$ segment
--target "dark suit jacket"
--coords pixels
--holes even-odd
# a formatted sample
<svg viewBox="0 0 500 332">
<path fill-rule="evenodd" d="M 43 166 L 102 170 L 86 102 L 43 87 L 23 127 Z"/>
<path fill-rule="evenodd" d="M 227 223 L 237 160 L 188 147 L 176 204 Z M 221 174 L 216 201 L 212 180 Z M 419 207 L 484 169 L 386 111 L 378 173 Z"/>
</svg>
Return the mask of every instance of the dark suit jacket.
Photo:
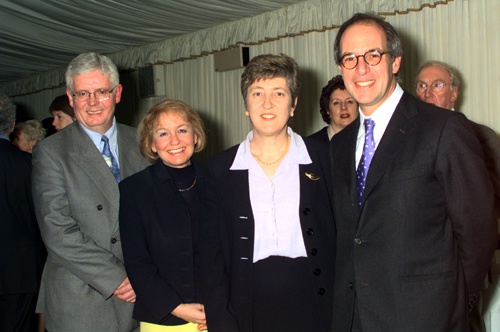
<svg viewBox="0 0 500 332">
<path fill-rule="evenodd" d="M 126 271 L 137 296 L 133 316 L 137 320 L 156 324 L 171 325 L 187 324 L 187 322 L 170 314 L 180 303 L 193 303 L 195 297 L 192 234 L 190 216 L 188 207 L 162 162 L 158 161 L 142 171 L 126 179 L 120 183 L 120 210 L 119 215 L 120 231 Z M 200 164 L 194 163 L 197 180 L 196 184 L 200 194 L 203 186 L 203 180 Z"/>
<path fill-rule="evenodd" d="M 361 206 L 357 202 L 355 152 L 357 135 L 360 123 L 359 118 L 334 137 L 331 144 L 334 167 L 334 189 L 333 200 L 338 238 L 333 331 L 350 331 L 354 305 L 356 301 L 362 331 L 469 331 L 468 303 L 480 289 L 489 266 L 497 240 L 492 187 L 483 159 L 480 145 L 463 114 L 442 110 L 422 102 L 405 92 L 396 109 L 381 140 L 371 163 Z"/>
<path fill-rule="evenodd" d="M 500 140 L 495 132 L 490 127 L 470 121 L 469 122 L 481 145 L 484 154 L 485 162 L 487 168 L 492 182 L 495 196 L 495 208 L 497 217 L 500 217 Z"/>
<path fill-rule="evenodd" d="M 235 157 L 238 146 L 234 146 L 209 160 L 205 168 L 207 219 L 202 227 L 203 245 L 202 255 L 205 298 L 205 309 L 207 316 L 207 323 L 211 332 L 252 331 L 252 278 L 254 239 L 254 219 L 250 202 L 248 175 L 248 170 L 229 170 Z M 334 276 L 334 261 L 335 229 L 331 207 L 328 201 L 329 169 L 327 145 L 316 140 L 304 138 L 310 156 L 313 164 L 299 166 L 300 176 L 300 205 L 298 210 L 311 273 L 311 282 L 316 291 L 319 306 L 322 310 L 321 315 L 326 330 L 330 329 Z M 320 180 L 313 180 L 305 174 L 314 174 Z M 317 268 L 320 273 L 313 274 Z"/>
<path fill-rule="evenodd" d="M 307 137 L 323 141 L 327 143 L 331 142 L 328 136 L 328 126 L 326 126 L 317 132 Z"/>
<path fill-rule="evenodd" d="M 31 190 L 31 155 L 16 148 L 8 140 L 0 139 L 0 213 L 1 217 L 0 228 L 0 295 L 7 295 L 29 293 L 37 293 L 39 288 L 40 280 L 46 255 L 45 248 L 41 239 L 34 211 Z"/>
</svg>

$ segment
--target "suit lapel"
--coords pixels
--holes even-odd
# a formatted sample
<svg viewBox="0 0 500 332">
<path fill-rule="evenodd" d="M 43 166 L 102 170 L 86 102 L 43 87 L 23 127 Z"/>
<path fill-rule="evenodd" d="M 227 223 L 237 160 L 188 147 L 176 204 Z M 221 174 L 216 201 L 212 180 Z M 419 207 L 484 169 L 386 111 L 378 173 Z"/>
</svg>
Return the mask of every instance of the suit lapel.
<svg viewBox="0 0 500 332">
<path fill-rule="evenodd" d="M 86 174 L 89 180 L 93 182 L 96 187 L 100 190 L 118 212 L 119 191 L 117 182 L 101 154 L 92 141 L 78 123 L 75 123 L 71 129 L 72 131 L 72 140 L 73 150 L 69 152 L 69 156 L 79 165 Z"/>
<path fill-rule="evenodd" d="M 120 171 L 120 176 L 122 180 L 129 176 L 134 174 L 140 169 L 139 167 L 145 160 L 140 153 L 138 147 L 138 143 L 136 139 L 135 135 L 125 135 L 123 131 L 122 125 L 117 123 L 117 137 L 119 149 Z"/>
<path fill-rule="evenodd" d="M 407 101 L 410 97 L 405 91 L 384 133 L 371 163 L 368 173 L 361 207 L 369 197 L 371 192 L 385 173 L 395 158 L 406 143 L 408 139 L 415 130 L 410 118 L 418 114 L 417 110 Z"/>
</svg>

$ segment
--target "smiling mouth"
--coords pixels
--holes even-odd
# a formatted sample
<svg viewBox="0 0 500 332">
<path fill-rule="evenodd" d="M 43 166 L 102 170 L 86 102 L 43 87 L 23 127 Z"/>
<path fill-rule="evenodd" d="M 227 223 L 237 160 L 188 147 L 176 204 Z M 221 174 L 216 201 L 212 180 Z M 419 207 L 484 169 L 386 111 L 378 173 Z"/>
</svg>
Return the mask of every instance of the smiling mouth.
<svg viewBox="0 0 500 332">
<path fill-rule="evenodd" d="M 276 115 L 270 114 L 262 114 L 261 117 L 265 119 L 271 119 L 276 117 Z"/>
<path fill-rule="evenodd" d="M 182 148 L 171 150 L 166 151 L 171 154 L 175 154 L 183 151 L 187 148 L 184 147 Z"/>
<path fill-rule="evenodd" d="M 344 114 L 340 115 L 340 118 L 345 119 L 350 117 L 350 115 L 346 113 L 347 114 Z"/>
<path fill-rule="evenodd" d="M 364 87 L 364 86 L 368 86 L 374 83 L 376 81 L 374 80 L 369 80 L 371 81 L 357 82 L 355 83 L 356 85 Z"/>
<path fill-rule="evenodd" d="M 103 110 L 97 110 L 95 111 L 87 111 L 88 114 L 93 115 L 99 114 L 103 112 Z"/>
</svg>

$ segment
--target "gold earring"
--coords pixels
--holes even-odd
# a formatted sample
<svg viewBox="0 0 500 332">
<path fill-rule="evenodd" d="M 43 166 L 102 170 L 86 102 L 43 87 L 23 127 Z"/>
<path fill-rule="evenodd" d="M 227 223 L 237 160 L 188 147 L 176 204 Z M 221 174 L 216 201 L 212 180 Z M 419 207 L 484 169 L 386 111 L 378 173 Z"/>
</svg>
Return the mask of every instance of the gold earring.
<svg viewBox="0 0 500 332">
<path fill-rule="evenodd" d="M 295 116 L 294 115 L 294 111 L 291 111 L 291 117 Z"/>
<path fill-rule="evenodd" d="M 249 112 L 247 111 L 245 111 L 245 115 L 248 117 L 249 116 Z"/>
</svg>

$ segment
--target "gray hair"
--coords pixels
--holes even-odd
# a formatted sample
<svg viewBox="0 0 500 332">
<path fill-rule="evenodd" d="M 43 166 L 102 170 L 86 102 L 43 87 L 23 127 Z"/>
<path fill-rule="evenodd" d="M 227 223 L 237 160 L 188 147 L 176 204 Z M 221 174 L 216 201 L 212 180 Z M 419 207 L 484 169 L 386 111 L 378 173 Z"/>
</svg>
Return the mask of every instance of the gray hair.
<svg viewBox="0 0 500 332">
<path fill-rule="evenodd" d="M 119 85 L 119 74 L 116 65 L 106 56 L 93 52 L 83 53 L 79 55 L 70 62 L 65 73 L 66 84 L 66 88 L 71 91 L 74 83 L 73 78 L 78 75 L 84 75 L 97 70 L 103 75 L 108 76 L 114 86 Z"/>
<path fill-rule="evenodd" d="M 418 81 L 418 77 L 421 71 L 426 68 L 431 67 L 438 67 L 443 69 L 447 71 L 451 79 L 451 85 L 450 89 L 453 89 L 453 87 L 457 87 L 457 89 L 460 85 L 459 74 L 457 70 L 451 66 L 443 62 L 434 60 L 431 60 L 426 62 L 418 68 L 417 72 L 415 76 L 415 85 Z"/>
<path fill-rule="evenodd" d="M 334 44 L 334 57 L 337 65 L 341 65 L 341 55 L 340 43 L 343 33 L 350 27 L 354 25 L 372 25 L 380 27 L 385 32 L 387 45 L 392 61 L 403 55 L 403 47 L 400 39 L 398 36 L 396 31 L 392 25 L 384 20 L 382 17 L 372 12 L 368 13 L 356 13 L 348 20 L 342 24 L 337 34 Z"/>
<path fill-rule="evenodd" d="M 29 120 L 25 122 L 20 122 L 20 123 L 16 125 L 15 130 L 18 131 L 16 130 L 22 131 L 28 143 L 34 140 L 38 143 L 45 138 L 46 132 L 41 122 L 37 120 Z"/>
<path fill-rule="evenodd" d="M 15 121 L 16 115 L 16 106 L 10 101 L 9 97 L 3 94 L 0 94 L 0 134 L 8 136 L 11 131 L 13 125 Z"/>
</svg>

